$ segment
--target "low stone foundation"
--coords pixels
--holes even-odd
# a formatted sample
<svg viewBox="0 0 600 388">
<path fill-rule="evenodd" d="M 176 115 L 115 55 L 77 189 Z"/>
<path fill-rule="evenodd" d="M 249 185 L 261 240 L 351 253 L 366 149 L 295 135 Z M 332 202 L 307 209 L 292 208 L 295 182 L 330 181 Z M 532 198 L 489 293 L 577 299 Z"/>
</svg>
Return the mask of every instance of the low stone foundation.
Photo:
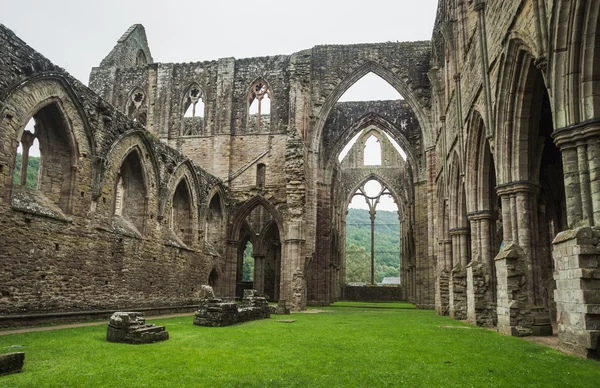
<svg viewBox="0 0 600 388">
<path fill-rule="evenodd" d="M 146 344 L 169 339 L 169 335 L 164 326 L 157 326 L 153 324 L 146 324 L 144 319 L 139 312 L 115 312 L 111 317 L 108 325 L 107 334 L 107 341 L 112 342 L 136 344 Z"/>
<path fill-rule="evenodd" d="M 0 376 L 15 373 L 21 372 L 24 364 L 25 353 L 21 352 L 12 352 L 14 353 L 0 354 Z"/>
<path fill-rule="evenodd" d="M 391 286 L 349 286 L 347 285 L 343 287 L 342 300 L 351 301 L 374 302 L 403 301 L 403 288 L 397 285 Z"/>
<path fill-rule="evenodd" d="M 266 298 L 254 296 L 257 292 L 254 290 L 244 290 L 244 298 L 239 306 L 234 302 L 224 302 L 220 299 L 212 298 L 202 300 L 194 318 L 194 325 L 210 327 L 222 327 L 254 320 L 270 318 L 270 310 Z"/>
<path fill-rule="evenodd" d="M 286 301 L 282 299 L 281 298 L 276 306 L 269 306 L 270 314 L 275 315 L 286 315 L 291 313 L 289 308 L 286 305 Z"/>
<path fill-rule="evenodd" d="M 554 293 L 557 310 L 557 314 L 559 345 L 561 351 L 588 358 L 600 359 L 600 230 L 588 227 L 568 230 L 558 234 L 554 241 L 553 257 L 555 264 L 555 278 L 557 288 Z"/>
</svg>

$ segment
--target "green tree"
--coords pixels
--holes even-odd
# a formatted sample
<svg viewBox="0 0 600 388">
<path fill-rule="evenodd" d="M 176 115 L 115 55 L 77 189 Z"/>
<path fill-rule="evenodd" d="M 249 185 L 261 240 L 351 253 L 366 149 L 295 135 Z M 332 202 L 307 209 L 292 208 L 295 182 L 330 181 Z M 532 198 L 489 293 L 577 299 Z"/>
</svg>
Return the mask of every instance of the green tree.
<svg viewBox="0 0 600 388">
<path fill-rule="evenodd" d="M 399 222 L 397 212 L 377 210 L 375 221 L 375 237 L 374 249 L 375 257 L 375 282 L 381 282 L 384 277 L 398 277 L 400 268 L 400 243 Z M 346 220 L 346 282 L 351 282 L 356 280 L 350 280 L 348 268 L 355 265 L 354 260 L 365 260 L 359 267 L 368 269 L 367 276 L 363 279 L 357 281 L 370 281 L 370 267 L 371 231 L 370 216 L 368 210 L 349 208 Z M 356 253 L 352 257 L 352 252 L 359 250 L 364 253 L 364 257 Z"/>
<path fill-rule="evenodd" d="M 346 247 L 346 283 L 355 282 L 370 282 L 370 253 L 367 252 L 364 246 L 360 246 L 352 243 Z"/>
<path fill-rule="evenodd" d="M 28 163 L 27 175 L 26 186 L 32 189 L 37 189 L 38 174 L 40 165 L 40 157 L 33 156 L 29 156 Z M 17 153 L 15 167 L 13 175 L 13 182 L 18 185 L 20 182 L 22 155 L 19 153 Z"/>
</svg>

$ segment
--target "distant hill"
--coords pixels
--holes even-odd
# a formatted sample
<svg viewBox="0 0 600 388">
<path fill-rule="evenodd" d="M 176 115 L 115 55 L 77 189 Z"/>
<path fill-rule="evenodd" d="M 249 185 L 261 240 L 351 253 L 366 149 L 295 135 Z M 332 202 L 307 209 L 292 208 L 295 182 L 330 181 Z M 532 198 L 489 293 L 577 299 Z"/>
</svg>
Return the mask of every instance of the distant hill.
<svg viewBox="0 0 600 388">
<path fill-rule="evenodd" d="M 346 282 L 370 282 L 370 246 L 371 242 L 369 210 L 349 208 L 346 220 Z M 375 280 L 378 284 L 385 277 L 399 277 L 400 259 L 399 247 L 400 237 L 398 216 L 397 212 L 379 210 L 376 214 L 375 223 Z"/>
</svg>

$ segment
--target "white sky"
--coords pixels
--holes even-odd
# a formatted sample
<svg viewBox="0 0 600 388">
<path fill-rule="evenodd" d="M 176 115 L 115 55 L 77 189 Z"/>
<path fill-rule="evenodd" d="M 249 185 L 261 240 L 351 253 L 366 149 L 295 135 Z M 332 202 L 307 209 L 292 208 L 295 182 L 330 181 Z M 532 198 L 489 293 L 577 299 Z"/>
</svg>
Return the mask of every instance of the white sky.
<svg viewBox="0 0 600 388">
<path fill-rule="evenodd" d="M 123 33 L 133 24 L 140 23 L 145 26 L 152 55 L 156 62 L 184 62 L 210 60 L 226 57 L 240 58 L 291 53 L 323 44 L 343 44 L 430 40 L 437 9 L 437 0 L 305 0 L 288 1 L 278 0 L 249 1 L 245 0 L 196 0 L 192 1 L 172 0 L 167 2 L 154 0 L 1 0 L 0 5 L 0 23 L 4 24 L 31 46 L 86 84 L 92 67 L 98 65 L 114 46 Z"/>
<path fill-rule="evenodd" d="M 155 62 L 186 62 L 210 60 L 226 57 L 240 58 L 293 53 L 316 45 L 369 43 L 426 40 L 430 39 L 435 19 L 438 0 L 311 0 L 288 1 L 276 0 L 249 1 L 245 0 L 197 0 L 193 1 L 173 0 L 166 2 L 157 0 L 0 0 L 0 21 L 36 50 L 86 84 L 92 67 L 97 66 L 110 51 L 124 32 L 133 24 L 140 23 L 145 26 L 150 48 Z M 339 101 L 356 101 L 397 99 L 399 95 L 391 86 L 375 75 L 369 73 L 344 95 Z M 32 156 L 40 153 L 32 149 Z"/>
</svg>

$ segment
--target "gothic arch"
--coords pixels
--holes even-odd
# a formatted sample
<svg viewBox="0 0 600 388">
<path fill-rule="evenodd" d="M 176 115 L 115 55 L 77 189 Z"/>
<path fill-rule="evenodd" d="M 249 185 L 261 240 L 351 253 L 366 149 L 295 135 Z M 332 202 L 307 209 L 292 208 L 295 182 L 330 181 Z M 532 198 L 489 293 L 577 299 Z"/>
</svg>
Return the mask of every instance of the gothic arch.
<svg viewBox="0 0 600 388">
<path fill-rule="evenodd" d="M 529 132 L 531 111 L 527 108 L 532 104 L 533 96 L 528 91 L 536 92 L 546 87 L 542 78 L 539 86 L 540 78 L 536 78 L 535 72 L 540 72 L 534 67 L 535 58 L 527 45 L 521 40 L 514 39 L 509 42 L 501 69 L 498 91 L 497 104 L 495 143 L 498 165 L 498 183 L 502 184 L 514 181 L 527 180 L 535 175 L 531 170 L 528 148 L 522 148 L 530 146 L 526 138 Z"/>
<path fill-rule="evenodd" d="M 46 160 L 40 170 L 39 191 L 64 212 L 68 214 L 73 212 L 75 190 L 83 180 L 85 186 L 91 186 L 95 193 L 96 184 L 96 175 L 83 176 L 79 160 L 83 156 L 95 157 L 95 142 L 80 101 L 73 91 L 67 79 L 59 75 L 47 75 L 43 74 L 25 81 L 4 93 L 5 102 L 0 110 L 1 117 L 0 128 L 9 135 L 10 140 L 6 155 L 7 160 L 0 163 L 8 167 L 10 174 L 14 172 L 18 145 L 27 124 L 34 117 L 41 130 L 36 136 L 39 141 L 42 158 Z M 12 198 L 13 188 L 12 179 L 4 186 L 7 194 L 4 198 Z M 54 178 L 44 179 L 44 171 L 53 172 Z M 60 179 L 60 191 L 55 191 L 56 179 Z M 57 149 L 59 153 L 50 151 L 51 147 Z M 55 177 L 58 172 L 60 178 Z"/>
<path fill-rule="evenodd" d="M 486 136 L 485 122 L 482 115 L 479 110 L 474 110 L 470 116 L 468 122 L 468 133 L 465 162 L 465 186 L 467 197 L 467 213 L 484 210 L 492 210 L 493 204 L 489 203 L 489 193 L 495 193 L 495 187 L 490 187 L 490 173 L 497 177 L 496 165 L 494 162 L 494 156 L 491 151 L 490 144 Z"/>
<path fill-rule="evenodd" d="M 235 241 L 239 241 L 241 228 L 247 216 L 258 206 L 263 206 L 271 215 L 277 224 L 280 236 L 280 241 L 285 241 L 283 225 L 283 218 L 277 209 L 267 200 L 263 196 L 257 195 L 242 205 L 238 210 L 233 218 L 231 225 L 231 229 L 229 233 L 230 240 Z"/>
<path fill-rule="evenodd" d="M 344 204 L 344 209 L 347 209 L 354 195 L 359 188 L 363 185 L 369 181 L 374 180 L 380 183 L 381 185 L 389 190 L 398 208 L 399 215 L 403 214 L 403 204 L 397 190 L 394 186 L 388 184 L 384 178 L 378 174 L 373 172 L 369 172 L 367 176 L 361 177 L 359 181 L 351 186 L 347 193 L 345 193 L 346 200 Z"/>
<path fill-rule="evenodd" d="M 351 86 L 368 73 L 372 72 L 386 81 L 400 93 L 406 100 L 413 110 L 421 127 L 422 137 L 425 144 L 431 143 L 432 136 L 429 133 L 430 124 L 429 119 L 429 114 L 420 103 L 418 98 L 409 86 L 391 71 L 379 63 L 372 61 L 368 61 L 354 70 L 340 82 L 326 98 L 317 116 L 314 128 L 314 134 L 312 140 L 312 147 L 315 152 L 319 152 L 321 148 L 321 141 L 325 123 L 330 112 L 339 99 Z"/>
<path fill-rule="evenodd" d="M 554 7 L 555 11 L 552 16 L 552 26 L 556 26 L 553 37 L 554 52 L 550 57 L 550 67 L 552 74 L 554 97 L 555 102 L 552 106 L 555 117 L 555 125 L 559 128 L 574 124 L 600 116 L 600 81 L 597 68 L 600 68 L 600 4 L 596 1 L 574 0 L 558 0 Z"/>
<path fill-rule="evenodd" d="M 139 151 L 144 167 L 144 176 L 149 185 L 149 191 L 154 188 L 156 197 L 160 199 L 160 188 L 159 179 L 161 175 L 159 171 L 157 159 L 153 149 L 152 144 L 147 131 L 143 130 L 134 130 L 123 134 L 113 143 L 106 156 L 106 160 L 118 160 L 118 164 L 114 163 L 107 169 L 103 181 L 115 182 L 115 167 L 118 169 L 126 156 L 134 147 Z"/>
<path fill-rule="evenodd" d="M 335 146 L 326 157 L 327 170 L 331 170 L 335 164 L 338 156 L 342 150 L 355 135 L 371 125 L 376 127 L 387 134 L 399 144 L 407 155 L 407 159 L 411 160 L 414 164 L 416 163 L 415 152 L 411 144 L 399 128 L 380 115 L 374 113 L 370 113 L 355 121 L 353 125 L 345 130 L 340 137 Z"/>
</svg>

